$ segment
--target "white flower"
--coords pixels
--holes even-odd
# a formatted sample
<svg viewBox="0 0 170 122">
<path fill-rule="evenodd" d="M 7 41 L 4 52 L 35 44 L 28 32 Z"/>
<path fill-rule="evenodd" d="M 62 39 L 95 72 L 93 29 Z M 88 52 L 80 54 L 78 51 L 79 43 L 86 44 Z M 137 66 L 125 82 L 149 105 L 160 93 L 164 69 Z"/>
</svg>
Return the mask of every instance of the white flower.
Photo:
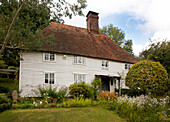
<svg viewBox="0 0 170 122">
<path fill-rule="evenodd" d="M 40 104 L 42 104 L 42 101 L 40 101 Z"/>
</svg>

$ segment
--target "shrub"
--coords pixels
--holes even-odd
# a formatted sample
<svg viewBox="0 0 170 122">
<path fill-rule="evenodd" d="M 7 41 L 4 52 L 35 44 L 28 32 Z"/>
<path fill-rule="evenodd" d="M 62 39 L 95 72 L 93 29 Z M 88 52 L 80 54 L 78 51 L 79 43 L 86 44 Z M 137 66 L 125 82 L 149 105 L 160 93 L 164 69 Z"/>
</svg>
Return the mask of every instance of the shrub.
<svg viewBox="0 0 170 122">
<path fill-rule="evenodd" d="M 70 95 L 74 96 L 75 97 L 80 97 L 78 96 L 83 95 L 84 98 L 89 98 L 90 94 L 90 86 L 85 83 L 75 83 L 71 85 L 70 86 L 69 88 L 70 92 L 69 90 Z"/>
<path fill-rule="evenodd" d="M 139 89 L 134 89 L 130 88 L 132 89 L 121 89 L 121 94 L 123 95 L 127 95 L 132 97 L 135 96 L 139 96 L 143 94 L 144 95 L 147 93 L 143 92 Z M 114 91 L 119 92 L 119 90 L 117 89 Z"/>
<path fill-rule="evenodd" d="M 113 92 L 105 91 L 101 91 L 98 96 L 99 99 L 104 99 L 108 100 L 113 99 L 117 99 L 117 98 Z"/>
<path fill-rule="evenodd" d="M 100 78 L 96 77 L 95 78 L 91 83 L 92 87 L 91 86 L 90 92 L 92 96 L 91 98 L 95 99 L 96 101 L 98 94 L 99 90 L 102 83 Z"/>
<path fill-rule="evenodd" d="M 141 61 L 133 65 L 127 74 L 126 79 L 125 77 L 126 83 L 131 89 L 140 89 L 141 92 L 144 92 L 148 94 L 150 92 L 157 95 L 161 95 L 165 93 L 167 90 L 168 82 L 168 76 L 167 72 L 163 66 L 158 62 L 154 62 L 147 60 L 143 60 L 145 61 Z"/>
<path fill-rule="evenodd" d="M 62 106 L 64 107 L 68 107 L 66 108 L 71 107 L 85 107 L 95 105 L 98 103 L 95 101 L 90 100 L 92 99 L 85 98 L 84 100 L 83 96 L 79 96 L 81 97 L 74 97 L 74 99 L 71 99 L 65 102 L 63 102 Z"/>
<path fill-rule="evenodd" d="M 51 85 L 49 88 L 50 89 L 40 88 L 39 89 L 41 96 L 42 97 L 43 97 L 45 101 L 49 101 L 46 99 L 49 97 L 53 99 L 54 97 L 56 100 L 56 102 L 63 102 L 65 96 L 67 92 L 67 88 L 62 87 L 62 89 L 61 87 L 57 93 L 57 87 L 56 87 L 52 89 Z"/>
<path fill-rule="evenodd" d="M 0 112 L 2 112 L 6 110 L 11 108 L 12 104 L 12 103 L 7 97 L 5 94 L 0 94 Z"/>
<path fill-rule="evenodd" d="M 10 91 L 10 87 L 8 86 L 0 86 L 0 93 L 8 93 Z"/>
<path fill-rule="evenodd" d="M 17 107 L 20 109 L 30 109 L 35 107 L 31 104 L 24 104 Z"/>
</svg>

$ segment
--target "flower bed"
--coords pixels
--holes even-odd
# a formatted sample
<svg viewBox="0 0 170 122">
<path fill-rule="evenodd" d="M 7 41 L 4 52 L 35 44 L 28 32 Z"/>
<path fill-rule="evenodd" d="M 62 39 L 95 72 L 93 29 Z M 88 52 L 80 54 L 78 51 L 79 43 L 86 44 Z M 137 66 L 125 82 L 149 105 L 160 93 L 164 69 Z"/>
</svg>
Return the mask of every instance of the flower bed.
<svg viewBox="0 0 170 122">
<path fill-rule="evenodd" d="M 164 120 L 170 117 L 168 115 L 169 105 L 168 106 L 169 101 L 169 97 L 168 96 L 164 98 L 160 99 L 152 98 L 148 96 L 140 95 L 142 96 L 136 97 L 131 97 L 133 98 L 126 96 L 118 97 L 118 99 L 116 100 L 111 100 L 107 102 L 104 102 L 104 107 L 110 110 L 113 110 L 117 112 L 121 117 L 128 118 L 130 122 L 131 121 L 159 121 Z"/>
</svg>

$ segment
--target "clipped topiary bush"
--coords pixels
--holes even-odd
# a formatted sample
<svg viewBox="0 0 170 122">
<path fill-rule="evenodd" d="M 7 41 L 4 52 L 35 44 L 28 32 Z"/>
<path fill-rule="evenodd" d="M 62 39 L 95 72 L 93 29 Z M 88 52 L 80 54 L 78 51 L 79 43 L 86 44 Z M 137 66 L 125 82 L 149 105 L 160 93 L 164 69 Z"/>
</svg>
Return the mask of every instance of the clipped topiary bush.
<svg viewBox="0 0 170 122">
<path fill-rule="evenodd" d="M 83 95 L 83 97 L 88 98 L 89 98 L 90 94 L 90 86 L 88 84 L 84 83 L 75 83 L 71 85 L 70 84 L 69 90 L 69 94 L 73 96 L 78 97 L 81 95 Z"/>
<path fill-rule="evenodd" d="M 150 91 L 152 94 L 159 95 L 163 95 L 168 89 L 168 75 L 166 70 L 159 62 L 155 62 L 148 60 L 143 60 L 133 65 L 127 74 L 125 79 L 126 81 L 126 85 L 130 87 L 132 89 L 140 89 L 141 92 L 144 92 L 148 94 Z"/>
</svg>

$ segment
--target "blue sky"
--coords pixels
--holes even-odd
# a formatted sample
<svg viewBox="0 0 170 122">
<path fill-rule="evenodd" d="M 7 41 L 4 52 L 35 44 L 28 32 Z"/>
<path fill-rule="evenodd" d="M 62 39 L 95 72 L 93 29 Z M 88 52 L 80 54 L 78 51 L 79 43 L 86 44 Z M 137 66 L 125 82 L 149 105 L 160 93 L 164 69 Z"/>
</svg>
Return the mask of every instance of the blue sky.
<svg viewBox="0 0 170 122">
<path fill-rule="evenodd" d="M 150 41 L 149 40 L 150 38 L 153 42 L 156 41 L 161 41 L 164 39 L 170 40 L 170 9 L 169 4 L 170 6 L 170 0 L 103 0 L 87 0 L 87 8 L 83 11 L 85 15 L 89 12 L 87 11 L 93 11 L 99 13 L 99 27 L 101 28 L 106 25 L 111 24 L 121 29 L 125 32 L 125 39 L 132 39 L 133 41 L 133 50 L 135 55 L 139 55 L 139 51 L 140 53 L 145 47 L 149 45 Z M 78 27 L 86 28 L 86 18 L 85 16 L 83 17 L 77 16 L 70 19 L 64 18 L 66 24 Z M 76 2 L 76 0 L 66 0 L 69 2 Z"/>
<path fill-rule="evenodd" d="M 133 19 L 133 17 L 127 13 L 123 13 L 121 14 L 115 14 L 107 16 L 108 17 L 101 18 L 100 23 L 100 28 L 102 28 L 104 26 L 111 24 L 113 24 L 113 26 L 118 27 L 118 28 L 123 30 L 125 34 L 125 39 L 131 39 L 137 43 L 135 44 L 145 44 L 147 41 L 148 43 L 149 37 L 150 39 L 153 35 L 153 33 L 149 34 L 147 34 L 143 31 L 138 28 L 139 23 L 140 24 L 144 24 L 145 22 L 146 21 L 138 20 Z"/>
</svg>

